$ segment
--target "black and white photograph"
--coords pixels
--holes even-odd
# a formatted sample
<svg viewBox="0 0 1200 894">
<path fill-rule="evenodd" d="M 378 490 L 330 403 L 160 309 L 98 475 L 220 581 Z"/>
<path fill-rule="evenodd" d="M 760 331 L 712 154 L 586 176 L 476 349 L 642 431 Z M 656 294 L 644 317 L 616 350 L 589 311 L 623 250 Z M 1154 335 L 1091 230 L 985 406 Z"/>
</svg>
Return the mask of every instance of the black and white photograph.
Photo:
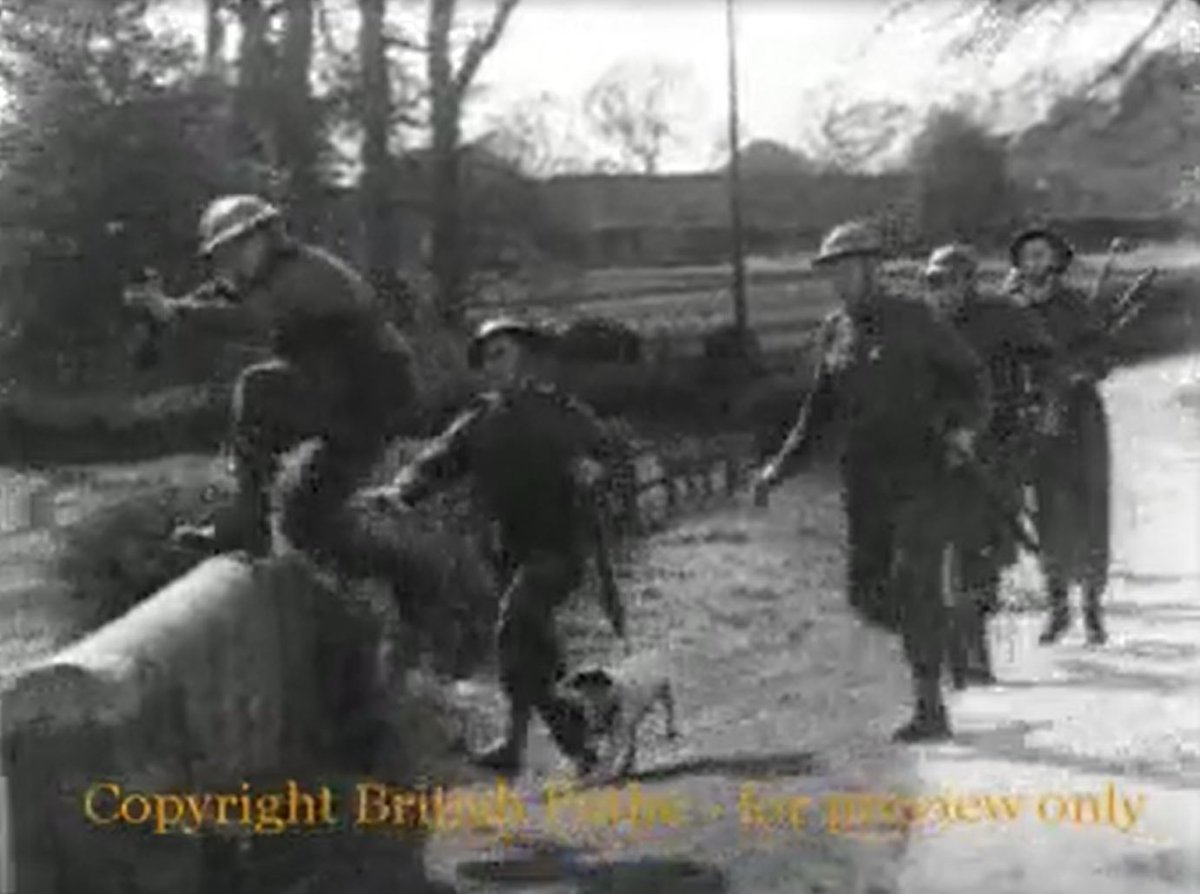
<svg viewBox="0 0 1200 894">
<path fill-rule="evenodd" d="M 0 894 L 1187 894 L 1200 891 L 1200 0 L 0 0 Z"/>
</svg>

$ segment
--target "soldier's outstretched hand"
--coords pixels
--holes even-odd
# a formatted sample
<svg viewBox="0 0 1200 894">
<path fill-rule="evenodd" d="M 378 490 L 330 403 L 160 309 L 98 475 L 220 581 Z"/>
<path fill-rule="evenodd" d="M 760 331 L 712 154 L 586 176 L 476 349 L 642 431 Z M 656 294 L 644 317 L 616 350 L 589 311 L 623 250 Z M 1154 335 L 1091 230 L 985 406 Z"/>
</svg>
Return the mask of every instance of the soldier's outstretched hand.
<svg viewBox="0 0 1200 894">
<path fill-rule="evenodd" d="M 156 322 L 163 323 L 168 321 L 171 315 L 171 307 L 168 298 L 157 284 L 152 283 L 133 286 L 126 289 L 123 295 L 123 304 L 132 311 L 143 314 Z"/>
</svg>

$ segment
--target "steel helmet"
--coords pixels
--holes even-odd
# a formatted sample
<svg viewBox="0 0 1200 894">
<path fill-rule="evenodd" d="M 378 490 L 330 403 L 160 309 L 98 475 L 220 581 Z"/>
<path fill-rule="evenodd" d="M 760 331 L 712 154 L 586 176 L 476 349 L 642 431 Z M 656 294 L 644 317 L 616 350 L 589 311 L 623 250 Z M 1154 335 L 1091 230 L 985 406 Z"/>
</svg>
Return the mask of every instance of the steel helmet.
<svg viewBox="0 0 1200 894">
<path fill-rule="evenodd" d="M 1064 236 L 1049 228 L 1042 226 L 1033 226 L 1020 231 L 1012 240 L 1009 247 L 1010 261 L 1013 267 L 1018 266 L 1021 251 L 1024 245 L 1030 241 L 1037 239 L 1043 240 L 1050 244 L 1058 256 L 1058 263 L 1057 267 L 1059 272 L 1065 271 L 1070 265 L 1074 257 L 1074 249 Z"/>
<path fill-rule="evenodd" d="M 497 336 L 506 335 L 515 337 L 530 345 L 545 348 L 555 341 L 558 334 L 552 327 L 512 317 L 499 317 L 485 320 L 475 331 L 468 350 L 468 364 L 475 369 L 481 365 L 483 348 L 486 343 Z"/>
<path fill-rule="evenodd" d="M 199 227 L 200 255 L 207 257 L 218 247 L 240 237 L 265 224 L 280 218 L 280 212 L 278 208 L 258 196 L 250 195 L 231 195 L 217 198 L 208 205 L 201 217 Z"/>
<path fill-rule="evenodd" d="M 935 276 L 940 274 L 954 276 L 974 277 L 978 270 L 978 256 L 974 249 L 969 245 L 957 243 L 940 246 L 934 249 L 927 262 L 924 272 L 924 277 Z"/>
<path fill-rule="evenodd" d="M 822 265 L 845 257 L 882 254 L 883 248 L 881 239 L 875 228 L 866 223 L 856 221 L 841 224 L 830 231 L 822 242 L 818 255 L 813 261 L 813 265 Z"/>
</svg>

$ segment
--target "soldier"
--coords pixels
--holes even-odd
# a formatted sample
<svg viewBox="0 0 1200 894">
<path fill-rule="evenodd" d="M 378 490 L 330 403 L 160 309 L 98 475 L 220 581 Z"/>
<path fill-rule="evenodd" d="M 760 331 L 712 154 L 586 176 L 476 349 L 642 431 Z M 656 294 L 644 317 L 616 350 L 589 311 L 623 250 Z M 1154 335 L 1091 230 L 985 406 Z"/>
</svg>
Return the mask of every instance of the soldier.
<svg viewBox="0 0 1200 894">
<path fill-rule="evenodd" d="M 242 549 L 257 557 L 270 552 L 270 493 L 282 453 L 309 438 L 321 441 L 284 495 L 280 529 L 292 545 L 317 559 L 336 563 L 343 571 L 373 575 L 359 532 L 340 509 L 379 459 L 413 400 L 410 353 L 402 337 L 386 320 L 387 312 L 361 278 L 333 255 L 289 237 L 278 209 L 256 196 L 238 195 L 218 198 L 204 212 L 199 225 L 201 256 L 210 261 L 227 300 L 174 299 L 145 291 L 133 297 L 133 305 L 149 313 L 160 326 L 186 320 L 232 334 L 270 334 L 274 358 L 243 370 L 236 384 L 233 397 L 232 448 L 238 490 L 234 511 L 206 528 L 182 527 L 175 534 L 182 541 L 216 550 Z"/>
<path fill-rule="evenodd" d="M 976 291 L 978 260 L 975 252 L 967 245 L 947 245 L 934 249 L 922 274 L 933 306 L 954 326 L 987 366 L 992 393 L 992 416 L 976 447 L 988 480 L 986 489 L 967 486 L 963 492 L 964 505 L 974 507 L 966 515 L 955 544 L 958 589 L 954 610 L 951 663 L 956 685 L 994 682 L 986 635 L 986 618 L 997 610 L 1000 578 L 1003 570 L 1016 560 L 1024 490 L 1032 481 L 1031 417 L 1039 399 L 1035 384 L 1042 381 L 1054 351 L 1053 342 L 1037 316 L 1002 298 L 986 298 Z"/>
<path fill-rule="evenodd" d="M 1014 297 L 1039 315 L 1057 346 L 1052 382 L 1047 387 L 1056 398 L 1049 405 L 1037 458 L 1036 503 L 1042 564 L 1050 603 L 1050 616 L 1040 639 L 1044 645 L 1058 640 L 1070 625 L 1068 594 L 1071 583 L 1081 584 L 1088 641 L 1095 646 L 1107 641 L 1100 599 L 1107 585 L 1109 546 L 1110 447 L 1107 416 L 1097 383 L 1107 374 L 1108 337 L 1101 312 L 1084 293 L 1063 280 L 1074 256 L 1073 248 L 1062 236 L 1051 230 L 1034 226 L 1019 233 L 1010 244 L 1010 260 L 1017 273 Z"/>
<path fill-rule="evenodd" d="M 825 238 L 814 264 L 827 271 L 844 306 L 825 323 L 815 385 L 782 449 L 761 472 L 754 488 L 760 502 L 829 423 L 839 415 L 847 426 L 842 462 L 842 482 L 849 527 L 849 601 L 866 622 L 901 635 L 912 675 L 916 705 L 912 719 L 893 734 L 897 742 L 944 738 L 951 733 L 939 680 L 946 652 L 947 621 L 940 578 L 942 558 L 953 526 L 951 498 L 947 487 L 950 470 L 971 452 L 974 435 L 986 423 L 988 386 L 984 367 L 968 346 L 922 302 L 885 295 L 879 284 L 881 244 L 873 229 L 852 222 L 836 228 Z"/>
<path fill-rule="evenodd" d="M 475 758 L 483 767 L 508 775 L 519 774 L 532 711 L 539 712 L 560 748 L 584 775 L 592 770 L 597 757 L 587 738 L 581 708 L 555 694 L 555 683 L 563 668 L 553 614 L 581 582 L 591 509 L 586 496 L 599 477 L 610 444 L 601 425 L 589 409 L 547 383 L 552 336 L 537 326 L 504 319 L 483 324 L 471 346 L 471 365 L 483 367 L 498 389 L 482 396 L 387 486 L 367 493 L 364 498 L 372 505 L 402 509 L 470 474 L 482 503 L 498 522 L 505 583 L 497 635 L 501 680 L 509 700 L 508 730 L 502 739 Z"/>
</svg>

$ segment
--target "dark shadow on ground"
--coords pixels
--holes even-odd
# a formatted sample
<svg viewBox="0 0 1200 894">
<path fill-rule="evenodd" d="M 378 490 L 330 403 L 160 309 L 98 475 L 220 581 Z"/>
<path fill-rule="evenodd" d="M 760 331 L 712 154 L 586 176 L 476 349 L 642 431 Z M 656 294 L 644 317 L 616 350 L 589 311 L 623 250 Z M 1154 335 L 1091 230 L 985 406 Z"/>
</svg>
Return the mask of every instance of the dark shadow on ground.
<svg viewBox="0 0 1200 894">
<path fill-rule="evenodd" d="M 1075 753 L 1048 747 L 1026 745 L 1028 734 L 1053 727 L 1052 721 L 1029 722 L 1017 721 L 988 729 L 956 732 L 953 744 L 963 747 L 938 756 L 951 760 L 975 761 L 981 758 L 1045 766 L 1057 766 L 1103 777 L 1134 776 L 1171 787 L 1188 786 L 1200 786 L 1200 768 L 1166 767 L 1149 760 L 1133 757 L 1124 759 Z"/>
<path fill-rule="evenodd" d="M 1169 694 L 1195 687 L 1194 676 L 1179 674 L 1167 674 L 1160 671 L 1138 671 L 1114 667 L 1100 659 L 1072 658 L 1060 658 L 1057 664 L 1071 675 L 1053 679 L 999 680 L 993 688 L 1010 689 L 1025 689 L 1042 691 L 1055 688 L 1077 688 L 1110 689 L 1130 691 L 1151 691 L 1163 694 Z M 1142 656 L 1183 660 L 1194 656 L 1177 654 L 1172 655 Z"/>
<path fill-rule="evenodd" d="M 510 859 L 466 861 L 458 865 L 457 874 L 461 879 L 498 885 L 559 885 L 564 882 L 573 883 L 577 894 L 722 894 L 728 890 L 727 878 L 716 866 L 687 860 L 651 858 L 584 863 L 567 854 L 548 852 L 520 855 Z"/>
<path fill-rule="evenodd" d="M 628 775 L 625 780 L 644 782 L 665 780 L 685 776 L 713 775 L 752 779 L 766 779 L 813 775 L 821 769 L 821 764 L 815 753 L 809 752 L 791 753 L 752 753 L 721 756 L 699 756 L 678 761 L 664 766 L 648 768 Z"/>
</svg>

